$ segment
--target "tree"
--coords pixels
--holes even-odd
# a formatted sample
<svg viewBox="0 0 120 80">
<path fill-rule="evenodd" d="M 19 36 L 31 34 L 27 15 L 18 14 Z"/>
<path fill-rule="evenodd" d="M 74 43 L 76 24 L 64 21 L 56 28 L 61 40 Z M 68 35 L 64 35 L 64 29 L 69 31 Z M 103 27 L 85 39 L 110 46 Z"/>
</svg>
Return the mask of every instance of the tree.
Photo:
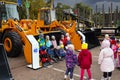
<svg viewBox="0 0 120 80">
<path fill-rule="evenodd" d="M 57 5 L 55 9 L 56 9 L 57 20 L 63 20 L 63 14 L 64 16 L 63 11 L 63 10 L 67 9 L 71 9 L 72 8 L 68 5 L 63 4 L 61 3 L 57 3 Z"/>
<path fill-rule="evenodd" d="M 92 8 L 89 6 L 82 3 L 77 3 L 74 7 L 73 9 L 75 13 L 75 11 L 77 11 L 77 15 L 81 16 L 85 18 L 88 18 L 89 19 L 92 13 Z"/>
<path fill-rule="evenodd" d="M 29 9 L 30 13 L 30 18 L 33 19 L 37 19 L 38 9 L 39 9 L 46 6 L 46 2 L 43 0 L 29 0 L 30 2 L 30 11 Z"/>
</svg>

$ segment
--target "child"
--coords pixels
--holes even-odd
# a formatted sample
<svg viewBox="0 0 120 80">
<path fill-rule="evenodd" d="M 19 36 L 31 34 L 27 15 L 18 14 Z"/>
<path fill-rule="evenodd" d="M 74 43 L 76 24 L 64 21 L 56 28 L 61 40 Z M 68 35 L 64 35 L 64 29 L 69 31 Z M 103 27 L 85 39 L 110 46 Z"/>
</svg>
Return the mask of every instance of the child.
<svg viewBox="0 0 120 80">
<path fill-rule="evenodd" d="M 61 58 L 61 60 L 63 60 L 65 56 L 66 52 L 65 52 L 63 43 L 64 42 L 60 41 L 60 45 L 58 47 L 58 51 L 59 55 Z"/>
<path fill-rule="evenodd" d="M 57 42 L 55 38 L 56 37 L 52 35 L 51 40 L 52 38 L 51 42 L 54 47 L 54 49 L 57 49 Z"/>
<path fill-rule="evenodd" d="M 62 41 L 64 46 L 67 44 L 64 42 L 66 42 L 64 38 L 66 37 L 63 35 L 61 35 L 61 37 L 60 41 Z"/>
<path fill-rule="evenodd" d="M 45 47 L 45 42 L 44 35 L 41 33 L 40 33 L 38 41 L 39 45 L 39 50 L 41 50 L 41 47 Z"/>
<path fill-rule="evenodd" d="M 52 44 L 48 50 L 47 49 L 48 54 L 52 60 L 50 61 L 58 62 L 57 58 L 56 58 L 53 45 Z"/>
<path fill-rule="evenodd" d="M 101 44 L 101 49 L 103 49 L 103 45 L 104 47 L 103 42 L 104 41 L 112 42 L 111 41 L 111 40 L 108 34 L 105 34 L 105 37 Z"/>
<path fill-rule="evenodd" d="M 89 80 L 92 80 L 92 77 L 90 69 L 91 67 L 92 61 L 92 57 L 91 53 L 88 49 L 88 44 L 87 43 L 83 43 L 82 45 L 82 49 L 79 54 L 78 56 L 78 60 L 81 70 L 80 74 L 81 73 L 80 77 L 81 75 L 80 80 L 85 80 L 83 79 L 84 73 L 84 72 L 86 69 L 89 77 Z"/>
<path fill-rule="evenodd" d="M 45 45 L 47 50 L 49 49 L 52 44 L 48 35 L 46 35 Z"/>
<path fill-rule="evenodd" d="M 74 55 L 74 46 L 71 44 L 67 46 L 68 48 L 66 52 L 65 60 L 67 69 L 66 68 L 66 72 L 64 77 L 66 80 L 69 72 L 70 72 L 70 80 L 74 80 L 73 77 L 73 75 L 75 64 L 77 64 L 77 57 L 75 53 Z"/>
<path fill-rule="evenodd" d="M 118 48 L 117 52 L 118 56 L 118 68 L 120 71 L 120 40 L 119 38 Z"/>
<path fill-rule="evenodd" d="M 70 37 L 67 37 L 67 43 L 66 41 L 67 46 L 68 44 L 72 44 L 70 40 Z"/>
<path fill-rule="evenodd" d="M 116 68 L 116 64 L 117 54 L 118 46 L 115 40 L 111 40 L 111 49 L 113 50 L 114 56 L 114 64 Z"/>
<path fill-rule="evenodd" d="M 55 58 L 56 56 L 59 60 L 60 59 L 57 48 L 57 42 L 54 35 L 53 37 L 52 35 L 51 40 L 52 38 L 51 42 L 54 48 Z"/>
<path fill-rule="evenodd" d="M 110 42 L 107 41 L 103 41 L 103 48 L 100 52 L 98 62 L 99 65 L 100 63 L 100 68 L 103 73 L 103 78 L 105 78 L 101 80 L 110 80 L 112 75 L 112 71 L 114 70 L 114 55 L 113 51 L 110 47 Z"/>
<path fill-rule="evenodd" d="M 48 65 L 49 61 L 48 55 L 46 51 L 46 48 L 43 46 L 42 45 L 40 52 L 40 56 L 43 67 L 46 67 Z"/>
<path fill-rule="evenodd" d="M 64 41 L 65 45 L 63 46 L 67 46 L 67 44 L 71 43 L 70 40 L 70 38 L 69 33 L 66 33 L 64 39 Z"/>
</svg>

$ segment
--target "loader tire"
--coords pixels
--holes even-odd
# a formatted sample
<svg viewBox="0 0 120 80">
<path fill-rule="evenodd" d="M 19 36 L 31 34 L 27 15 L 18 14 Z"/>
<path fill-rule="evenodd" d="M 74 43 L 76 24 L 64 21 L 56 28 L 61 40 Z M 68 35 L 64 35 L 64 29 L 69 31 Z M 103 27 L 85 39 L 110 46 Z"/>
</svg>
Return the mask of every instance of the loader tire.
<svg viewBox="0 0 120 80">
<path fill-rule="evenodd" d="M 7 56 L 10 57 L 16 57 L 20 55 L 20 53 L 22 53 L 23 48 L 20 36 L 15 32 L 13 31 L 9 31 L 5 33 L 3 37 L 3 41 L 5 49 L 7 53 Z"/>
</svg>

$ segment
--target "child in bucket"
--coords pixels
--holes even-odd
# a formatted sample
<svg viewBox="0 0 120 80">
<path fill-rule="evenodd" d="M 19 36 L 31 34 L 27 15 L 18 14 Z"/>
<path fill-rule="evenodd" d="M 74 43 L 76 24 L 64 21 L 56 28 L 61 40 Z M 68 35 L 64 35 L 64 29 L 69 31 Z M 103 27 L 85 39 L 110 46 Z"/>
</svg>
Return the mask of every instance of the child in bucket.
<svg viewBox="0 0 120 80">
<path fill-rule="evenodd" d="M 50 65 L 50 58 L 49 58 L 47 53 L 46 50 L 45 46 L 42 46 L 40 52 L 40 57 L 43 67 L 46 67 L 49 63 Z"/>
<path fill-rule="evenodd" d="M 74 68 L 77 63 L 77 56 L 78 55 L 74 54 L 74 46 L 71 44 L 67 45 L 68 49 L 67 49 L 65 58 L 66 66 L 67 69 L 66 70 L 64 78 L 66 80 L 68 78 L 68 74 L 70 71 L 70 80 L 74 80 L 73 77 Z"/>
<path fill-rule="evenodd" d="M 81 75 L 80 80 L 85 80 L 83 79 L 84 73 L 84 72 L 86 69 L 89 77 L 89 80 L 92 80 L 91 70 L 90 70 L 92 62 L 92 57 L 91 53 L 88 49 L 88 44 L 87 43 L 83 43 L 82 45 L 82 49 L 79 54 L 78 57 L 78 61 L 81 69 L 81 73 L 80 71 Z"/>
<path fill-rule="evenodd" d="M 58 62 L 58 59 L 56 57 L 53 45 L 51 45 L 47 52 L 48 52 L 49 57 L 50 56 L 52 62 L 55 61 L 53 62 Z"/>
<path fill-rule="evenodd" d="M 61 58 L 61 60 L 63 60 L 66 54 L 65 49 L 64 51 L 64 46 L 62 41 L 60 41 L 60 45 L 58 47 L 58 51 L 59 55 Z"/>
</svg>

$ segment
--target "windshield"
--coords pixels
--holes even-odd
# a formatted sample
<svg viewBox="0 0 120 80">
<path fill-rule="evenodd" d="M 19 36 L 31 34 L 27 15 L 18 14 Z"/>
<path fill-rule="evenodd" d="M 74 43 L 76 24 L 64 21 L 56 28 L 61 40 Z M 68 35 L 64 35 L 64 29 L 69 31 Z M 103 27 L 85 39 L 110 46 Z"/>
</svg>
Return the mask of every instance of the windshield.
<svg viewBox="0 0 120 80">
<path fill-rule="evenodd" d="M 10 19 L 12 18 L 13 19 L 17 18 L 19 21 L 19 16 L 17 10 L 17 5 L 13 4 L 7 4 L 5 5 L 7 14 L 7 19 L 11 18 Z"/>
</svg>

